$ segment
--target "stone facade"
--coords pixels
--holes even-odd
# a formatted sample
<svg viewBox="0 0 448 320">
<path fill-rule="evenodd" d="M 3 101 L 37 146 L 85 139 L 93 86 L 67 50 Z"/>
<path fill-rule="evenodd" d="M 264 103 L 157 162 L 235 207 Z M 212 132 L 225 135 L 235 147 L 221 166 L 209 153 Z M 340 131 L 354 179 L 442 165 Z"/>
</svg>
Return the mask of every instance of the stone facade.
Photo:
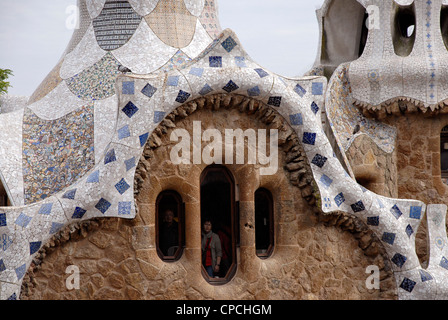
<svg viewBox="0 0 448 320">
<path fill-rule="evenodd" d="M 138 212 L 136 219 L 130 221 L 117 219 L 89 221 L 64 230 L 54 238 L 35 260 L 23 284 L 21 299 L 396 299 L 396 291 L 392 273 L 381 243 L 364 224 L 354 217 L 340 212 L 329 215 L 323 214 L 317 205 L 322 201 L 315 192 L 314 184 L 298 138 L 280 116 L 264 105 L 244 97 L 219 95 L 184 105 L 168 115 L 149 140 L 137 169 L 135 181 Z M 272 176 L 260 176 L 255 165 L 227 165 L 239 187 L 240 215 L 240 245 L 237 250 L 237 273 L 226 285 L 214 286 L 208 283 L 201 274 L 200 244 L 201 240 L 199 178 L 206 165 L 172 165 L 169 154 L 174 143 L 170 141 L 170 133 L 176 128 L 183 128 L 191 133 L 194 121 L 201 121 L 204 127 L 213 127 L 224 133 L 224 129 L 240 128 L 244 130 L 249 128 L 278 129 L 280 138 L 279 170 Z M 186 244 L 181 259 L 172 263 L 163 262 L 158 256 L 156 250 L 155 202 L 158 194 L 165 190 L 175 190 L 182 196 L 186 210 L 185 214 Z M 254 191 L 263 186 L 272 192 L 274 200 L 274 222 L 275 246 L 273 254 L 267 259 L 259 259 L 255 253 L 254 210 Z M 366 267 L 377 264 L 381 270 L 381 290 L 366 289 Z M 68 276 L 65 271 L 69 265 L 79 266 L 81 274 L 81 289 L 68 291 L 65 282 Z"/>
</svg>

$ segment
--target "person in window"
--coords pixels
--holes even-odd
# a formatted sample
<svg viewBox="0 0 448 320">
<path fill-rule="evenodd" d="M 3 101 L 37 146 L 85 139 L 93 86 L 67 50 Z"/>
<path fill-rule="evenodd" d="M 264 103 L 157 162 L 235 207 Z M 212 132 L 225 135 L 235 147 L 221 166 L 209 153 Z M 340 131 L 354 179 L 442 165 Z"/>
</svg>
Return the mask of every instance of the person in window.
<svg viewBox="0 0 448 320">
<path fill-rule="evenodd" d="M 231 256 L 231 243 L 230 236 L 231 232 L 229 226 L 225 225 L 226 224 L 221 224 L 219 229 L 217 232 L 221 242 L 222 251 L 222 255 L 220 269 L 220 275 L 221 277 L 225 277 L 229 268 L 230 268 L 231 262 L 230 258 Z"/>
<path fill-rule="evenodd" d="M 204 230 L 202 242 L 202 261 L 205 269 L 207 273 L 210 277 L 214 277 L 215 275 L 219 275 L 222 256 L 221 242 L 217 234 L 213 233 L 212 228 L 212 223 L 209 218 L 204 221 L 203 228 Z"/>
<path fill-rule="evenodd" d="M 179 245 L 179 234 L 178 223 L 174 219 L 174 213 L 171 209 L 167 209 L 164 213 L 163 220 L 160 230 L 160 235 L 159 242 L 160 248 L 162 252 L 165 256 L 173 256 Z"/>
</svg>

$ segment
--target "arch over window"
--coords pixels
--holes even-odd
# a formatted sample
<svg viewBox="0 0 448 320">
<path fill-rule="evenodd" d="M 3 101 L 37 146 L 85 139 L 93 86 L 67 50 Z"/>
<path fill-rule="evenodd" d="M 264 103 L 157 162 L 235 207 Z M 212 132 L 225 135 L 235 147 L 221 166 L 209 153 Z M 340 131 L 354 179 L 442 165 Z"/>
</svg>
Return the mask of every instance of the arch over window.
<svg viewBox="0 0 448 320">
<path fill-rule="evenodd" d="M 179 260 L 182 255 L 185 244 L 184 229 L 185 231 L 184 218 L 184 205 L 181 196 L 176 192 L 171 190 L 160 192 L 156 202 L 156 237 L 157 253 L 162 260 L 168 262 L 173 262 Z"/>
<path fill-rule="evenodd" d="M 256 248 L 256 253 L 259 258 L 265 259 L 269 257 L 272 253 L 274 248 L 274 208 L 273 199 L 272 195 L 270 191 L 264 188 L 259 188 L 255 193 L 255 226 Z"/>
<path fill-rule="evenodd" d="M 394 48 L 395 54 L 404 57 L 409 56 L 413 49 L 415 41 L 416 35 L 416 18 L 415 7 L 414 3 L 408 6 L 400 6 L 394 2 L 394 12 L 395 10 L 394 21 L 392 27 L 392 37 Z"/>
<path fill-rule="evenodd" d="M 441 150 L 440 154 L 441 158 L 441 175 L 444 180 L 448 179 L 448 126 L 446 126 L 442 129 L 440 141 L 441 141 Z"/>
<path fill-rule="evenodd" d="M 203 233 L 201 246 L 202 250 L 202 272 L 204 277 L 209 283 L 218 285 L 227 283 L 233 277 L 236 272 L 237 221 L 236 216 L 235 183 L 232 173 L 225 167 L 220 165 L 211 165 L 202 171 L 200 184 L 201 188 L 200 192 L 201 202 L 201 222 L 203 229 Z M 204 225 L 211 222 L 211 231 L 217 236 L 212 236 L 211 240 Z M 219 270 L 213 270 L 216 264 L 219 264 Z M 212 269 L 210 272 L 210 265 Z"/>
</svg>

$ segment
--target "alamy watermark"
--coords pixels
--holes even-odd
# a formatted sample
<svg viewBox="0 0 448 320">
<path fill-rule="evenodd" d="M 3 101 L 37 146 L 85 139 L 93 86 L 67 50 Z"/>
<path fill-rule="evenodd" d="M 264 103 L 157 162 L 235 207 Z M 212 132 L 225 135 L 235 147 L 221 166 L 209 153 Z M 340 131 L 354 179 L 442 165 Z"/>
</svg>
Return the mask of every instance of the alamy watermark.
<svg viewBox="0 0 448 320">
<path fill-rule="evenodd" d="M 248 129 L 244 131 L 241 129 L 225 129 L 224 138 L 220 130 L 214 129 L 210 129 L 202 130 L 201 121 L 194 121 L 192 135 L 185 129 L 176 128 L 171 134 L 170 138 L 171 142 L 179 142 L 171 149 L 170 156 L 170 160 L 174 165 L 187 164 L 225 164 L 229 165 L 236 164 L 244 164 L 261 165 L 260 170 L 260 175 L 275 175 L 278 169 L 278 130 L 274 129 L 269 130 L 269 156 L 268 153 L 268 133 L 266 129 Z M 202 145 L 203 141 L 207 143 L 202 149 Z M 247 160 L 246 157 L 246 145 L 247 147 Z"/>
<path fill-rule="evenodd" d="M 69 275 L 66 280 L 66 286 L 67 290 L 71 291 L 72 290 L 79 290 L 80 288 L 80 271 L 78 266 L 74 265 L 71 265 L 66 268 L 65 273 Z"/>
<path fill-rule="evenodd" d="M 378 266 L 373 265 L 366 267 L 366 274 L 370 274 L 369 275 L 365 283 L 366 283 L 366 288 L 370 290 L 379 290 L 380 288 L 380 271 Z"/>
</svg>

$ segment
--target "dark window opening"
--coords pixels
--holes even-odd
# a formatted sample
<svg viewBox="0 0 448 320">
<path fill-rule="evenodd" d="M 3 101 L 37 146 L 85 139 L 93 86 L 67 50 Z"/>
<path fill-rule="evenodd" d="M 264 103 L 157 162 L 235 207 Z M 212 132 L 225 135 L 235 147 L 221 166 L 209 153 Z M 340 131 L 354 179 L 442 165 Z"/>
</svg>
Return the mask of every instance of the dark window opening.
<svg viewBox="0 0 448 320">
<path fill-rule="evenodd" d="M 202 272 L 206 280 L 210 283 L 217 285 L 227 283 L 233 276 L 236 272 L 236 253 L 237 239 L 236 235 L 237 227 L 235 195 L 235 183 L 232 175 L 228 169 L 223 166 L 213 165 L 206 168 L 201 175 L 201 213 L 202 241 L 201 245 L 202 251 Z M 218 269 L 215 265 L 219 265 Z"/>
<path fill-rule="evenodd" d="M 6 207 L 11 206 L 11 203 L 7 194 L 6 190 L 1 182 L 0 183 L 0 207 Z"/>
<path fill-rule="evenodd" d="M 446 5 L 442 5 L 441 14 L 441 29 L 442 37 L 444 41 L 445 46 L 448 50 L 448 6 Z"/>
<path fill-rule="evenodd" d="M 368 35 L 369 31 L 367 25 L 369 17 L 369 14 L 366 12 L 364 15 L 364 19 L 363 21 L 361 35 L 360 40 L 358 57 L 361 57 L 364 51 L 365 47 L 367 43 Z"/>
<path fill-rule="evenodd" d="M 442 179 L 448 179 L 448 126 L 447 126 L 442 129 L 440 142 L 441 140 L 441 173 Z"/>
<path fill-rule="evenodd" d="M 413 49 L 415 41 L 416 35 L 416 19 L 415 8 L 414 4 L 407 6 L 400 6 L 395 3 L 395 13 L 394 22 L 392 30 L 392 35 L 395 53 L 400 56 L 404 57 L 409 56 Z"/>
<path fill-rule="evenodd" d="M 179 260 L 182 255 L 183 249 L 185 245 L 184 228 L 184 205 L 181 197 L 176 191 L 163 191 L 158 197 L 156 203 L 156 219 L 157 235 L 156 239 L 157 245 L 157 251 L 159 256 L 163 261 L 172 262 Z"/>
<path fill-rule="evenodd" d="M 271 192 L 268 190 L 263 188 L 259 188 L 255 193 L 255 225 L 256 247 L 256 253 L 259 258 L 266 259 L 272 254 L 274 246 L 274 236 L 273 213 L 273 200 Z"/>
</svg>

